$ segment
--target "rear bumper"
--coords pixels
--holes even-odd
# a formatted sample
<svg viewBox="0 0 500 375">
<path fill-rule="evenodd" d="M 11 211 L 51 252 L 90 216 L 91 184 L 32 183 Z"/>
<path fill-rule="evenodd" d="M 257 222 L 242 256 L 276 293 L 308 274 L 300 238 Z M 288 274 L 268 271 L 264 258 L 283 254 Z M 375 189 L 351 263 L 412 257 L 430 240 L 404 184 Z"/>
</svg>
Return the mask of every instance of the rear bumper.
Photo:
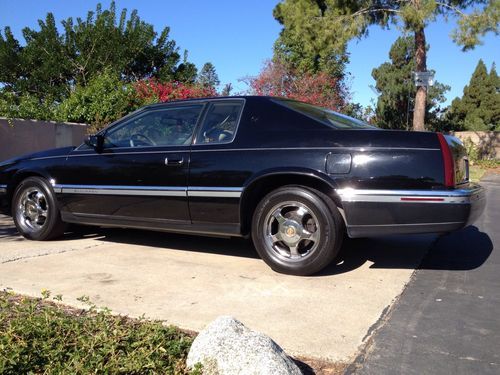
<svg viewBox="0 0 500 375">
<path fill-rule="evenodd" d="M 338 189 L 337 193 L 342 201 L 344 218 L 346 222 L 349 237 L 360 237 L 393 234 L 428 233 L 444 233 L 460 229 L 474 222 L 482 213 L 486 203 L 484 190 L 481 186 L 472 184 L 464 188 L 444 191 L 426 190 L 372 190 Z"/>
</svg>

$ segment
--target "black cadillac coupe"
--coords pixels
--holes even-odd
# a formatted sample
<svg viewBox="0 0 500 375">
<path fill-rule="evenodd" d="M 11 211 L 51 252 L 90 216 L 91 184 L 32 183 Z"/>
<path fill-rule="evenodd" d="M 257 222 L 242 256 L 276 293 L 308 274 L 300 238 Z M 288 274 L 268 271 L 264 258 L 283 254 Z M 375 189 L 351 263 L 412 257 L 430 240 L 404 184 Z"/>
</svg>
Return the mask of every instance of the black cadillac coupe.
<svg viewBox="0 0 500 375">
<path fill-rule="evenodd" d="M 147 106 L 114 123 L 79 146 L 49 150 L 5 161 L 0 164 L 0 198 L 3 211 L 12 215 L 19 232 L 28 239 L 48 241 L 64 233 L 66 223 L 135 228 L 223 236 L 251 236 L 259 256 L 276 271 L 296 275 L 309 275 L 322 269 L 336 257 L 344 236 L 361 237 L 387 234 L 444 233 L 465 227 L 480 215 L 485 205 L 484 189 L 469 182 L 467 154 L 459 139 L 438 133 L 381 130 L 359 121 L 326 109 L 291 100 L 268 97 L 230 97 L 181 101 Z"/>
</svg>

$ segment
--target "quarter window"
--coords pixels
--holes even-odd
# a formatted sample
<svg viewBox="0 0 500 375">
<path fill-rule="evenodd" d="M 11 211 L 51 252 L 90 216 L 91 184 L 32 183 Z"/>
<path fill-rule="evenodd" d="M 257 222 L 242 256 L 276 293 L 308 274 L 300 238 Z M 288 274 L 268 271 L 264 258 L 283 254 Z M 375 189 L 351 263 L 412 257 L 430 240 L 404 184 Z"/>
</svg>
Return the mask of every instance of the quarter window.
<svg viewBox="0 0 500 375">
<path fill-rule="evenodd" d="M 125 147 L 140 147 L 163 146 L 190 145 L 195 127 L 202 109 L 203 105 L 187 106 L 150 110 L 135 117 L 121 124 L 114 126 L 105 133 L 105 141 L 104 145 L 106 148 Z"/>
<path fill-rule="evenodd" d="M 243 106 L 243 102 L 217 102 L 211 104 L 205 118 L 199 134 L 196 140 L 196 144 L 228 143 L 233 141 L 236 131 L 241 111 Z"/>
</svg>

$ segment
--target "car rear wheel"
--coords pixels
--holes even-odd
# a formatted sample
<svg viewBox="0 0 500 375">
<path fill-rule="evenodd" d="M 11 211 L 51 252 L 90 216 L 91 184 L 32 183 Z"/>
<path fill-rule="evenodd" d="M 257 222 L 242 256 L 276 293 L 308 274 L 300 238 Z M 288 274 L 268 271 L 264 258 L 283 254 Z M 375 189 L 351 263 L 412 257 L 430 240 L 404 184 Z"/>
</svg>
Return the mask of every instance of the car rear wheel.
<svg viewBox="0 0 500 375">
<path fill-rule="evenodd" d="M 257 251 L 263 260 L 275 271 L 288 274 L 299 275 L 311 275 L 326 267 L 337 255 L 341 247 L 343 236 L 343 222 L 338 210 L 330 199 L 325 195 L 312 189 L 296 186 L 286 186 L 270 193 L 261 200 L 254 213 L 252 227 L 252 237 Z"/>
<path fill-rule="evenodd" d="M 26 238 L 34 240 L 47 240 L 55 238 L 63 234 L 66 224 L 62 222 L 53 191 L 45 179 L 37 177 L 29 177 L 22 181 L 18 186 L 15 191 L 12 203 L 12 215 L 18 231 Z"/>
</svg>

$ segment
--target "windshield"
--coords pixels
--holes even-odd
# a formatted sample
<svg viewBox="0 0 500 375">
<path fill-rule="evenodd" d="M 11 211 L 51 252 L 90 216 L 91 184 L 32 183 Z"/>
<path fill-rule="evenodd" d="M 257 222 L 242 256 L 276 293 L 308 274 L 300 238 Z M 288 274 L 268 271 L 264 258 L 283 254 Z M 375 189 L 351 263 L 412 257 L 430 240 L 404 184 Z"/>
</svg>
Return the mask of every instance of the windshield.
<svg viewBox="0 0 500 375">
<path fill-rule="evenodd" d="M 286 99 L 273 99 L 273 101 L 277 103 L 314 119 L 334 129 L 379 129 L 376 127 L 368 124 L 364 122 L 336 112 L 326 108 L 316 106 L 302 102 Z"/>
</svg>

